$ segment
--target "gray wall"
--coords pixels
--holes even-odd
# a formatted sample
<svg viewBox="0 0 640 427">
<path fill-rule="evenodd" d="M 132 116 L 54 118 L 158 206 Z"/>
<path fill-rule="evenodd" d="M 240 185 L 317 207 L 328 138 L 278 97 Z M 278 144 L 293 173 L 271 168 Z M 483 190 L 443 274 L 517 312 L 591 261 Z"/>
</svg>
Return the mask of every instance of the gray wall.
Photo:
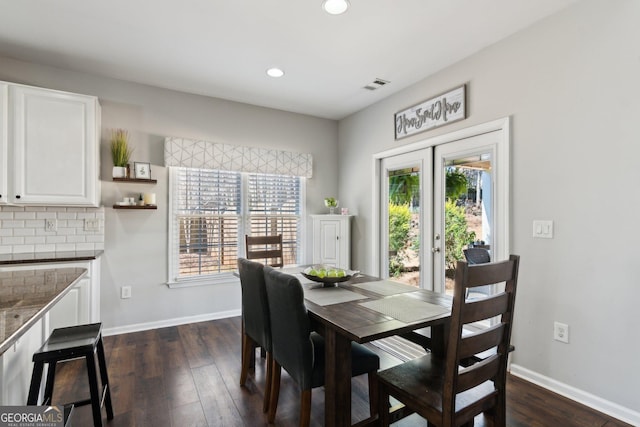
<svg viewBox="0 0 640 427">
<path fill-rule="evenodd" d="M 640 381 L 638 328 L 640 292 L 637 264 L 639 198 L 635 195 L 640 176 L 637 163 L 640 158 L 640 2 L 632 0 L 586 0 L 556 15 L 339 122 L 340 201 L 355 212 L 353 268 L 372 271 L 371 213 L 374 182 L 357 178 L 371 175 L 373 153 L 503 117 L 512 116 L 512 162 L 511 251 L 522 256 L 513 341 L 516 347 L 512 363 L 529 377 L 567 392 L 590 393 L 586 400 L 597 401 L 598 397 L 636 412 L 636 421 L 640 422 L 640 393 L 636 392 Z M 467 81 L 469 112 L 466 120 L 396 142 L 392 126 L 394 113 Z M 533 219 L 554 219 L 554 239 L 532 239 Z M 570 324 L 570 345 L 557 343 L 552 338 L 554 320 Z"/>
<path fill-rule="evenodd" d="M 105 207 L 105 236 L 101 278 L 102 320 L 107 329 L 113 331 L 175 323 L 178 319 L 189 320 L 240 313 L 240 286 L 224 285 L 170 289 L 166 286 L 167 274 L 167 237 L 168 171 L 163 166 L 163 144 L 165 136 L 185 137 L 255 147 L 263 147 L 311 153 L 314 160 L 314 176 L 307 181 L 307 214 L 324 213 L 323 197 L 337 194 L 337 122 L 308 116 L 167 90 L 17 61 L 0 57 L 0 80 L 8 81 L 98 96 L 102 107 L 101 175 L 102 202 Z M 110 130 L 114 128 L 128 129 L 135 150 L 131 159 L 152 163 L 152 178 L 158 178 L 157 186 L 111 182 L 111 158 L 108 149 Z M 110 209 L 114 202 L 141 192 L 156 192 L 159 207 L 157 211 L 128 211 Z M 120 288 L 123 284 L 132 286 L 132 299 L 120 300 Z M 311 245 L 307 239 L 305 255 L 311 258 Z"/>
</svg>

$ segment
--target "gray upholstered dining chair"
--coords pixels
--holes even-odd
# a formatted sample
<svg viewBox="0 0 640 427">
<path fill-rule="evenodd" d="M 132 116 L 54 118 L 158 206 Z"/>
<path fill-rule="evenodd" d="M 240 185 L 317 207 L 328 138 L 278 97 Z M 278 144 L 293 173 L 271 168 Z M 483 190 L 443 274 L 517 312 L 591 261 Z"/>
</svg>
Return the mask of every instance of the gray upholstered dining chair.
<svg viewBox="0 0 640 427">
<path fill-rule="evenodd" d="M 300 426 L 308 426 L 310 422 L 312 389 L 324 385 L 325 373 L 325 345 L 323 337 L 311 330 L 311 322 L 304 303 L 303 289 L 297 278 L 266 266 L 264 270 L 271 324 L 273 359 L 273 374 L 268 421 L 272 424 L 275 419 L 279 395 L 281 368 L 286 370 L 301 390 L 300 409 Z M 375 376 L 380 364 L 379 357 L 367 348 L 357 343 L 352 343 L 351 351 L 352 363 L 352 377 L 367 373 L 369 377 L 370 412 L 373 417 L 377 412 L 377 389 Z"/>
<path fill-rule="evenodd" d="M 241 284 L 242 298 L 242 348 L 240 385 L 245 385 L 249 370 L 255 363 L 255 350 L 258 345 L 266 352 L 266 370 L 263 406 L 263 411 L 267 412 L 269 405 L 272 375 L 271 331 L 263 269 L 263 264 L 238 257 L 238 267 Z"/>
</svg>

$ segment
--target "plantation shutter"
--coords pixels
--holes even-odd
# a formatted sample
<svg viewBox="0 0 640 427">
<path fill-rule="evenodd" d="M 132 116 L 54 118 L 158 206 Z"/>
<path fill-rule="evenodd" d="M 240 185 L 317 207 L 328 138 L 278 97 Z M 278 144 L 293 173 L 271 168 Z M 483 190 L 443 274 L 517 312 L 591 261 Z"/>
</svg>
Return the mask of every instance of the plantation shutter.
<svg viewBox="0 0 640 427">
<path fill-rule="evenodd" d="M 248 174 L 248 234 L 261 236 L 282 234 L 283 240 L 284 264 L 297 264 L 298 243 L 300 234 L 301 200 L 301 178 L 292 176 L 261 174 Z"/>
<path fill-rule="evenodd" d="M 204 169 L 175 168 L 172 193 L 173 225 L 173 241 L 179 244 L 169 249 L 174 251 L 172 270 L 175 278 L 181 278 L 228 272 L 236 270 L 239 242 L 238 238 L 241 218 L 241 173 L 235 172 Z"/>
</svg>

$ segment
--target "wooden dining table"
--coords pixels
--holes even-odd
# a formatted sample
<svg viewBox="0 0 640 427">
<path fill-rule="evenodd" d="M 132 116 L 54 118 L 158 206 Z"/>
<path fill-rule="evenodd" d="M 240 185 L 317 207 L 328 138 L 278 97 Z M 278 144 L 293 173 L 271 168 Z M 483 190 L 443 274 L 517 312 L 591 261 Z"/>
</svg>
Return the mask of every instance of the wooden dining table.
<svg viewBox="0 0 640 427">
<path fill-rule="evenodd" d="M 305 303 L 314 328 L 325 338 L 325 426 L 351 426 L 351 342 L 364 343 L 395 335 L 403 335 L 419 329 L 430 327 L 430 350 L 438 354 L 444 354 L 451 312 L 452 298 L 446 295 L 408 286 L 366 275 L 359 275 L 351 280 L 328 287 L 301 280 L 305 289 Z M 355 425 L 362 426 L 375 422 L 375 418 L 370 418 Z"/>
</svg>

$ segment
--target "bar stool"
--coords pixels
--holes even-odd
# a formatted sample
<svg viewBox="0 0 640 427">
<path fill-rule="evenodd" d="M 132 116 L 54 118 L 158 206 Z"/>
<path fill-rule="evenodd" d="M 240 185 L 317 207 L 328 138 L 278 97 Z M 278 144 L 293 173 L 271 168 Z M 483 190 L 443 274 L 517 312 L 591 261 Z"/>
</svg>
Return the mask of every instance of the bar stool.
<svg viewBox="0 0 640 427">
<path fill-rule="evenodd" d="M 101 331 L 102 323 L 93 324 L 83 325 L 55 329 L 47 340 L 33 356 L 34 365 L 27 403 L 27 405 L 37 405 L 44 364 L 49 364 L 42 405 L 51 405 L 56 366 L 57 363 L 82 357 L 86 359 L 90 392 L 90 399 L 72 402 L 75 406 L 91 404 L 95 427 L 102 427 L 101 407 L 104 402 L 108 420 L 114 419 L 104 350 Z M 96 350 L 102 385 L 102 393 L 99 394 L 95 358 Z"/>
</svg>

